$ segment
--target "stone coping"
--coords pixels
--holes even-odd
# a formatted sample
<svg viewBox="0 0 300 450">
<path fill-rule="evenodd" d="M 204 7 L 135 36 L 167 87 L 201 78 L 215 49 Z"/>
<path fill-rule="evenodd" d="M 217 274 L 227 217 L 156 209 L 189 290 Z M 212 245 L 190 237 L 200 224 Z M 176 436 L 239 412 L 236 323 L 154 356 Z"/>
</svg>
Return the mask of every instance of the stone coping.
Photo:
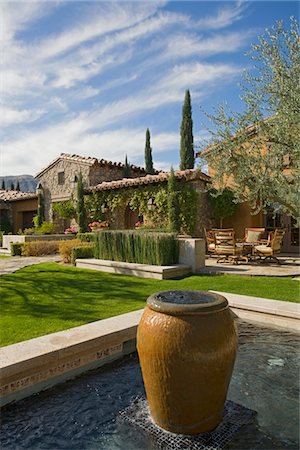
<svg viewBox="0 0 300 450">
<path fill-rule="evenodd" d="M 102 271 L 112 273 L 128 275 L 133 275 L 148 278 L 164 279 L 182 277 L 192 272 L 190 266 L 182 264 L 176 264 L 169 266 L 163 266 L 142 264 L 96 259 L 76 259 L 76 267 Z"/>
<path fill-rule="evenodd" d="M 248 296 L 237 294 L 227 293 L 216 291 L 210 291 L 222 295 L 227 298 L 230 306 L 235 308 L 269 314 L 291 318 L 300 320 L 300 304 L 298 303 L 288 302 L 263 298 L 257 297 Z"/>
<path fill-rule="evenodd" d="M 134 351 L 136 332 L 143 310 L 136 311 L 62 331 L 54 333 L 0 348 L 0 394 L 2 406 L 11 402 L 16 401 L 67 380 L 84 372 L 101 366 Z M 234 313 L 242 319 L 261 323 L 267 326 L 280 326 L 285 330 L 300 332 L 300 304 L 220 292 L 219 293 L 227 298 Z"/>
</svg>

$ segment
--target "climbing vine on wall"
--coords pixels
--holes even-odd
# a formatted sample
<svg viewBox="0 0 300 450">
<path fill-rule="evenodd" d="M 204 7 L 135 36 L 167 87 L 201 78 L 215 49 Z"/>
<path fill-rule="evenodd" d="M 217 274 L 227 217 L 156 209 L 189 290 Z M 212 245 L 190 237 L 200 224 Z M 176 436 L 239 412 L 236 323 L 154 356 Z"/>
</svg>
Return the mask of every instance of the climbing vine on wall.
<svg viewBox="0 0 300 450">
<path fill-rule="evenodd" d="M 102 205 L 106 204 L 111 214 L 116 213 L 118 208 L 129 206 L 133 210 L 138 210 L 140 214 L 147 218 L 156 228 L 167 228 L 168 224 L 167 210 L 168 208 L 168 195 L 167 184 L 157 186 L 153 185 L 149 186 L 141 186 L 133 188 L 108 191 L 104 191 L 94 192 L 84 198 L 89 220 L 107 220 L 101 209 Z M 196 225 L 197 207 L 197 192 L 193 189 L 181 183 L 178 183 L 178 190 L 180 210 L 180 233 L 193 234 Z M 150 198 L 154 198 L 155 208 L 149 212 L 148 203 Z"/>
</svg>

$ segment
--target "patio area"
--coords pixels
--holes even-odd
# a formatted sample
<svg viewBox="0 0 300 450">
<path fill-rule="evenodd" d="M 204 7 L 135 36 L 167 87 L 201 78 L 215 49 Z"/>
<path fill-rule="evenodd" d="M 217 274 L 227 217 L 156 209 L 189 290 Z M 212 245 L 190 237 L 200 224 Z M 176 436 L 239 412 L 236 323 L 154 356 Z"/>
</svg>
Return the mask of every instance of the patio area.
<svg viewBox="0 0 300 450">
<path fill-rule="evenodd" d="M 223 274 L 238 275 L 280 277 L 294 277 L 300 279 L 300 256 L 296 254 L 281 254 L 277 256 L 280 262 L 280 265 L 275 262 L 268 262 L 250 261 L 247 263 L 241 260 L 239 264 L 229 263 L 217 263 L 218 256 L 207 255 L 205 263 L 206 264 L 205 268 L 201 269 L 201 274 Z"/>
</svg>

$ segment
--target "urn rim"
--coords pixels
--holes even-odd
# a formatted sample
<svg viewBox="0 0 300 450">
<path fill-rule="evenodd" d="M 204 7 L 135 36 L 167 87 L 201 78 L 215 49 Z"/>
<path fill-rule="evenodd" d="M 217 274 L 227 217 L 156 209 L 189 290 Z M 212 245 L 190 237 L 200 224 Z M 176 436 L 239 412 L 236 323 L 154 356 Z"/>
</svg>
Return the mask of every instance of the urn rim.
<svg viewBox="0 0 300 450">
<path fill-rule="evenodd" d="M 147 306 L 151 309 L 158 312 L 171 315 L 183 315 L 204 314 L 221 311 L 228 308 L 228 300 L 223 296 L 213 292 L 194 290 L 174 290 L 170 291 L 165 291 L 152 294 L 147 300 Z"/>
</svg>

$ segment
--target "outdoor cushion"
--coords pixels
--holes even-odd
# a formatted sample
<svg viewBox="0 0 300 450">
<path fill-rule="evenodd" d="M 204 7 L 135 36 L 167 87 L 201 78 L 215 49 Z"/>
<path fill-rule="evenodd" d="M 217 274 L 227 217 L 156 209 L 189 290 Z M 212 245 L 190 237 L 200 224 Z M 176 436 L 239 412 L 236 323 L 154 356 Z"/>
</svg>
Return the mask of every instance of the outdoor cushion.
<svg viewBox="0 0 300 450">
<path fill-rule="evenodd" d="M 211 243 L 212 244 L 208 244 L 208 250 L 213 251 L 215 250 L 215 244 Z"/>
<path fill-rule="evenodd" d="M 261 237 L 262 233 L 261 231 L 248 230 L 245 242 L 248 243 L 256 242 L 259 241 L 260 237 Z"/>
<path fill-rule="evenodd" d="M 259 246 L 255 246 L 255 250 L 259 252 L 260 253 L 267 255 L 272 255 L 273 251 L 272 248 L 266 245 L 257 245 Z"/>
</svg>

